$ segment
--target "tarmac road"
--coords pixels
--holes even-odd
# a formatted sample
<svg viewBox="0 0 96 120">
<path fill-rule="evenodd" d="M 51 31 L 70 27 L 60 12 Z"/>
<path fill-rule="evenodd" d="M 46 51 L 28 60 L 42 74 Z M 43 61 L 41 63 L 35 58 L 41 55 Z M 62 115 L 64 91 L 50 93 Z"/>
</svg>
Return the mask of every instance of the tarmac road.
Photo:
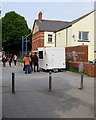
<svg viewBox="0 0 96 120">
<path fill-rule="evenodd" d="M 45 72 L 37 72 L 30 74 L 24 74 L 23 67 L 24 66 L 14 66 L 10 67 L 7 65 L 6 67 L 2 67 L 2 64 L 1 64 L 0 68 L 2 68 L 2 116 L 6 118 L 94 118 L 94 78 L 92 77 L 84 76 L 84 88 L 83 90 L 79 90 L 80 86 L 81 75 L 80 74 L 64 71 L 65 72 L 52 73 L 52 91 L 50 92 L 48 91 L 49 83 L 49 73 Z M 11 86 L 12 72 L 16 73 L 15 74 L 16 93 L 14 94 L 11 93 Z"/>
</svg>

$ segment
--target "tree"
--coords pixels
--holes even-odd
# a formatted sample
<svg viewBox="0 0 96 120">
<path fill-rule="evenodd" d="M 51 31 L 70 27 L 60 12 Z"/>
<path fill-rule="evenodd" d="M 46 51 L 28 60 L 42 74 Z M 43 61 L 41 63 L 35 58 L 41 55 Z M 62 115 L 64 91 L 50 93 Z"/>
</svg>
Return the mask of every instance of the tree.
<svg viewBox="0 0 96 120">
<path fill-rule="evenodd" d="M 22 47 L 22 36 L 30 34 L 31 30 L 28 28 L 27 23 L 24 17 L 21 16 L 13 11 L 6 13 L 4 17 L 2 19 L 2 44 L 4 51 L 12 51 L 10 52 L 15 53 L 21 51 Z"/>
</svg>

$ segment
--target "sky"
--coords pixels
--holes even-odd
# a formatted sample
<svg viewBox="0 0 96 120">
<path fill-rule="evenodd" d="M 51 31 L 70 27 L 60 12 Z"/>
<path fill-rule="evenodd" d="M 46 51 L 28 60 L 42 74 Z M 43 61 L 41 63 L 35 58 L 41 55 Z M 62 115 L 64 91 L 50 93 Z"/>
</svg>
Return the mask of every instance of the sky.
<svg viewBox="0 0 96 120">
<path fill-rule="evenodd" d="M 43 14 L 43 19 L 52 20 L 70 21 L 74 20 L 90 12 L 94 9 L 94 1 L 77 2 L 76 1 L 74 2 L 71 1 L 67 2 L 66 1 L 62 2 L 63 1 L 59 2 L 47 2 L 49 1 L 45 2 L 41 1 L 42 2 L 37 1 L 39 2 L 32 2 L 27 0 L 27 3 L 26 1 L 22 1 L 22 0 L 18 2 L 18 0 L 17 1 L 17 2 L 13 0 L 15 2 L 6 2 L 6 0 L 4 2 L 0 3 L 1 11 L 2 9 L 1 17 L 4 17 L 6 13 L 11 12 L 9 11 L 14 11 L 18 14 L 24 17 L 26 19 L 29 29 L 30 27 L 31 31 L 34 23 L 34 20 L 38 18 L 38 13 L 41 11 Z"/>
</svg>

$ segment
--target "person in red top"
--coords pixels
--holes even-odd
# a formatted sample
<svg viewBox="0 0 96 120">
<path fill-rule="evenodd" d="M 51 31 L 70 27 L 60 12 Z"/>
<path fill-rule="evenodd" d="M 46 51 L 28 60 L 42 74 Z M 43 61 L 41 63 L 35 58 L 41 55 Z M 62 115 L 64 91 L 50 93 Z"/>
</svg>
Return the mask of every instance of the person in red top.
<svg viewBox="0 0 96 120">
<path fill-rule="evenodd" d="M 32 71 L 31 70 L 30 61 L 31 63 L 31 59 L 28 54 L 27 56 L 26 54 L 26 58 L 25 56 L 23 60 L 24 61 L 25 69 L 25 74 L 28 74 L 26 73 L 30 74 Z"/>
</svg>

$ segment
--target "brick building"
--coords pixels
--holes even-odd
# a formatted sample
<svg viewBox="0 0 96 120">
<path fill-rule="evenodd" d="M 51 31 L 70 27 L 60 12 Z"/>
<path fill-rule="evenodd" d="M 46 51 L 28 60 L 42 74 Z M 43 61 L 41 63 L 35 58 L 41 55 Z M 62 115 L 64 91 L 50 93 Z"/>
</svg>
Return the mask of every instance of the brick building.
<svg viewBox="0 0 96 120">
<path fill-rule="evenodd" d="M 72 22 L 61 21 L 53 20 L 44 20 L 42 17 L 42 13 L 41 11 L 38 15 L 38 19 L 35 20 L 34 23 L 32 31 L 32 53 L 37 52 L 39 46 L 40 47 L 55 47 L 59 46 L 67 48 L 66 49 L 66 57 L 69 57 L 71 62 L 71 65 L 74 67 L 78 67 L 78 62 L 83 62 L 94 61 L 92 60 L 96 59 L 96 26 L 96 10 L 94 10 L 87 14 L 82 16 L 81 17 L 77 19 L 72 21 Z M 94 70 L 94 76 L 96 76 L 95 72 L 96 66 L 96 64 L 93 70 Z M 85 69 L 85 71 L 88 70 L 88 69 Z M 85 65 L 86 68 L 87 68 L 86 66 L 88 65 Z M 90 70 L 88 73 L 89 74 Z"/>
<path fill-rule="evenodd" d="M 43 20 L 42 17 L 42 13 L 41 11 L 38 15 L 38 19 L 35 20 L 34 23 L 32 31 L 32 51 L 33 53 L 37 51 L 38 49 L 38 47 L 50 47 L 54 46 L 52 47 L 56 46 L 56 30 L 57 32 L 60 28 L 61 29 L 66 26 L 70 24 L 69 22 L 62 21 L 48 20 Z"/>
<path fill-rule="evenodd" d="M 38 49 L 38 47 L 55 47 L 60 46 L 69 48 L 71 53 L 74 52 L 78 52 L 79 57 L 82 56 L 83 61 L 87 62 L 88 61 L 94 61 L 92 60 L 96 59 L 96 36 L 95 32 L 96 27 L 93 26 L 96 26 L 96 12 L 95 10 L 91 12 L 71 22 L 62 21 L 50 20 L 46 20 L 42 19 L 42 13 L 41 11 L 38 15 L 38 19 L 35 20 L 34 23 L 32 31 L 32 52 L 36 52 Z M 82 49 L 82 47 L 84 48 L 86 55 L 84 54 L 84 50 L 81 54 L 81 52 L 77 50 L 78 47 L 76 46 L 80 46 L 79 48 Z M 73 48 L 74 46 L 74 50 L 73 52 Z M 87 53 L 86 51 L 85 49 L 87 49 Z M 68 49 L 67 50 L 68 52 Z M 85 57 L 86 56 L 86 59 Z"/>
</svg>

